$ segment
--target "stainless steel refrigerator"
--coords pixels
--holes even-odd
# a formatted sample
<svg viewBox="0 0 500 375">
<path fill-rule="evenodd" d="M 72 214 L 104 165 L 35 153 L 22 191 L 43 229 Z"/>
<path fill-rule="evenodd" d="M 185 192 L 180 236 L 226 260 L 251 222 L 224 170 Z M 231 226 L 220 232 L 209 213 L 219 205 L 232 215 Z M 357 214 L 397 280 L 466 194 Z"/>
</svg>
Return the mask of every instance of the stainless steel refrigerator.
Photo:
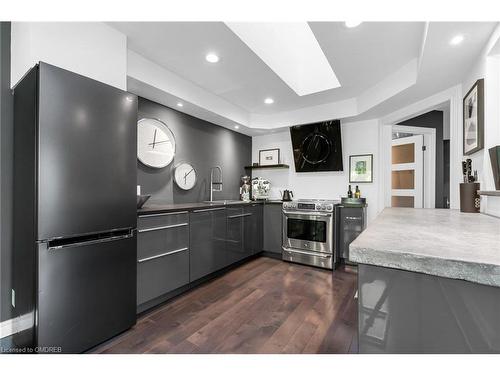
<svg viewBox="0 0 500 375">
<path fill-rule="evenodd" d="M 124 91 L 40 61 L 14 88 L 14 190 L 14 285 L 11 308 L 20 321 L 31 322 L 13 337 L 17 346 L 40 352 L 83 352 L 132 326 L 136 320 L 136 142 L 137 97 Z"/>
</svg>

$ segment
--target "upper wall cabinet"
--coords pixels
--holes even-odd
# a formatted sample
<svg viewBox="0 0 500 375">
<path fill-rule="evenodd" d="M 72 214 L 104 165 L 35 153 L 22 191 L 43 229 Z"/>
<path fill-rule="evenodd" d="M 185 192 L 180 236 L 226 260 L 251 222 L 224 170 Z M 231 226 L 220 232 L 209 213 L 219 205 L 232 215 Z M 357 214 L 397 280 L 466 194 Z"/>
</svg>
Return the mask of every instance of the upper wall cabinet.
<svg viewBox="0 0 500 375">
<path fill-rule="evenodd" d="M 138 158 L 141 163 L 152 168 L 163 168 L 169 165 L 172 161 L 175 155 L 176 147 L 175 137 L 166 124 L 159 120 L 149 118 L 146 118 L 139 120 L 138 125 L 137 142 Z"/>
</svg>

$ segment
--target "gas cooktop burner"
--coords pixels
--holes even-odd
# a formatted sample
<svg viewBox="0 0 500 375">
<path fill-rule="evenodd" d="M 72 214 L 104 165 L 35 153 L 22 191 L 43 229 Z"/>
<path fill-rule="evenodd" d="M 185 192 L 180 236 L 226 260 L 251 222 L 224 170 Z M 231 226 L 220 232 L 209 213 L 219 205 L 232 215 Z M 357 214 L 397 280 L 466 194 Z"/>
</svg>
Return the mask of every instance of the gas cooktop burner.
<svg viewBox="0 0 500 375">
<path fill-rule="evenodd" d="M 339 201 L 322 199 L 300 199 L 296 201 L 286 202 L 283 203 L 283 210 L 311 211 L 329 212 L 333 212 L 335 204 L 341 203 Z"/>
</svg>

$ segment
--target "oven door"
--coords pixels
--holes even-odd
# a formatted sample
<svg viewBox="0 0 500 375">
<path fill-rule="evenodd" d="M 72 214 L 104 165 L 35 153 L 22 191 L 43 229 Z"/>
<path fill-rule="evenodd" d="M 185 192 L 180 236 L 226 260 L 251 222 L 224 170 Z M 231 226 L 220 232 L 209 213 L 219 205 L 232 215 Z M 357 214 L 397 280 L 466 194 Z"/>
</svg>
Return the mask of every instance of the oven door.
<svg viewBox="0 0 500 375">
<path fill-rule="evenodd" d="M 333 253 L 333 213 L 305 212 L 283 210 L 283 247 L 290 248 L 300 249 L 318 252 L 329 253 Z"/>
</svg>

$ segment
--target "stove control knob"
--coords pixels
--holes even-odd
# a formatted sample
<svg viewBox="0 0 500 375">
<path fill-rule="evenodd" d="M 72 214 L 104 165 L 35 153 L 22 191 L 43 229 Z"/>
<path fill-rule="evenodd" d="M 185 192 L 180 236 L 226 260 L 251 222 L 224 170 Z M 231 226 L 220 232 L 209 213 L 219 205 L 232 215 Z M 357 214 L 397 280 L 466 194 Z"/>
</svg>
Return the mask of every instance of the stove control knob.
<svg viewBox="0 0 500 375">
<path fill-rule="evenodd" d="M 322 206 L 321 204 L 321 210 L 325 210 L 326 208 L 327 207 L 323 204 Z"/>
<path fill-rule="evenodd" d="M 331 211 L 332 209 L 333 211 L 333 206 L 332 205 L 328 205 L 327 208 L 327 210 Z"/>
<path fill-rule="evenodd" d="M 315 207 L 316 210 L 320 210 L 321 209 L 321 205 L 317 204 Z"/>
</svg>

